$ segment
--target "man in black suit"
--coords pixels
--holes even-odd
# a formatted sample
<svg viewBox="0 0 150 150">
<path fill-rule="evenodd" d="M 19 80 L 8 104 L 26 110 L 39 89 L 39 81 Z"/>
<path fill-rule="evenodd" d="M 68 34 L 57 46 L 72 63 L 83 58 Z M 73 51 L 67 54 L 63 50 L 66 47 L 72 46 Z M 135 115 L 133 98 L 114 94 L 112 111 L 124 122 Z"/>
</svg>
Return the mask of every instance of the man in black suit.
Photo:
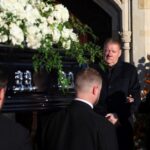
<svg viewBox="0 0 150 150">
<path fill-rule="evenodd" d="M 0 150 L 31 150 L 32 148 L 31 149 L 30 139 L 27 131 L 22 127 L 20 125 L 9 119 L 1 113 L 0 114 Z M 5 92 L 6 92 L 7 80 L 8 75 L 5 70 L 4 68 L 0 67 L 0 111 L 2 108 L 2 106 L 4 102 Z"/>
<path fill-rule="evenodd" d="M 121 46 L 119 41 L 113 39 L 109 39 L 105 42 L 104 47 L 104 59 L 107 65 L 105 70 L 100 70 L 103 80 L 103 85 L 101 95 L 101 100 L 97 106 L 95 108 L 96 111 L 101 114 L 103 113 L 107 119 L 115 125 L 117 126 L 117 132 L 119 148 L 121 150 L 133 150 L 133 115 L 137 110 L 139 106 L 140 102 L 140 86 L 139 84 L 137 72 L 135 67 L 131 64 L 120 61 L 119 59 L 121 55 Z"/>
<path fill-rule="evenodd" d="M 102 82 L 101 78 L 99 74 L 95 69 L 88 68 L 78 73 L 75 84 L 76 86 L 76 98 L 72 101 L 71 105 L 67 108 L 57 113 L 51 118 L 48 120 L 43 137 L 43 146 L 44 144 L 43 150 L 99 150 L 118 150 L 116 137 L 114 128 L 112 124 L 108 122 L 105 118 L 97 114 L 93 111 L 93 107 L 97 102 L 99 98 Z"/>
</svg>

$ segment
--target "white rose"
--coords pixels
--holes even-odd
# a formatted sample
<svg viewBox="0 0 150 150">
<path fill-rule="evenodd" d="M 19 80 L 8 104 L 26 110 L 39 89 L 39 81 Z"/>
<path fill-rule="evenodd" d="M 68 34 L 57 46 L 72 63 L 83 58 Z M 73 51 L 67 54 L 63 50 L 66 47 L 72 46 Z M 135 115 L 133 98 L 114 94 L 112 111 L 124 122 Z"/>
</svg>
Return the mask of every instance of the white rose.
<svg viewBox="0 0 150 150">
<path fill-rule="evenodd" d="M 66 50 L 70 49 L 71 45 L 71 40 L 67 40 L 69 41 L 64 41 L 62 44 L 63 48 L 68 49 Z"/>
<path fill-rule="evenodd" d="M 17 16 L 20 16 L 21 13 L 24 13 L 24 9 L 22 4 L 18 2 L 14 2 L 16 3 L 13 3 L 11 8 L 9 8 L 9 11 L 12 13 Z"/>
<path fill-rule="evenodd" d="M 66 7 L 65 8 L 62 4 L 58 4 L 56 5 L 55 6 L 55 10 L 59 13 L 61 17 L 61 21 L 64 22 L 68 21 L 69 19 L 69 13 Z"/>
<path fill-rule="evenodd" d="M 54 28 L 54 31 L 53 29 L 52 34 L 53 42 L 56 43 L 59 41 L 60 37 L 60 31 L 56 28 Z"/>
<path fill-rule="evenodd" d="M 72 34 L 72 29 L 68 29 L 65 27 L 63 27 L 62 33 L 61 33 L 63 38 L 66 39 L 68 39 L 70 35 L 71 32 Z"/>
<path fill-rule="evenodd" d="M 9 27 L 10 27 L 10 40 L 11 40 L 13 45 L 20 45 L 24 40 L 24 34 L 20 27 L 13 23 L 11 23 Z"/>
<path fill-rule="evenodd" d="M 51 15 L 52 19 L 53 17 L 54 23 L 56 23 L 58 24 L 62 22 L 61 15 L 59 11 L 53 11 Z"/>
<path fill-rule="evenodd" d="M 32 13 L 34 14 L 32 14 L 35 18 L 39 19 L 37 18 L 41 18 L 41 16 L 39 10 L 37 8 L 33 8 L 35 9 L 32 9 Z"/>
<path fill-rule="evenodd" d="M 16 0 L 0 0 L 0 5 L 1 9 L 6 10 L 12 10 L 14 6 L 14 2 L 15 3 L 18 1 Z"/>
<path fill-rule="evenodd" d="M 3 43 L 7 42 L 8 40 L 8 36 L 6 35 L 0 35 L 0 42 Z"/>
<path fill-rule="evenodd" d="M 26 7 L 25 12 L 25 17 L 27 20 L 26 24 L 29 25 L 34 24 L 36 19 L 36 17 L 35 19 L 32 15 L 32 9 L 33 9 L 31 5 L 29 3 Z"/>
<path fill-rule="evenodd" d="M 40 47 L 41 45 L 41 36 L 37 34 L 38 35 L 29 34 L 28 36 L 27 34 L 27 38 L 26 42 L 27 40 L 27 45 L 29 48 L 36 49 Z"/>
<path fill-rule="evenodd" d="M 47 18 L 47 22 L 50 24 L 52 24 L 56 22 L 54 19 L 54 17 L 50 16 Z"/>
<path fill-rule="evenodd" d="M 30 0 L 18 0 L 18 1 L 23 7 L 26 6 L 29 1 Z"/>
<path fill-rule="evenodd" d="M 15 4 L 14 5 L 14 6 L 12 10 L 11 11 L 14 15 L 18 16 L 20 19 L 24 19 L 26 15 L 24 7 L 25 6 L 21 4 L 23 3 L 19 3 L 19 2 Z"/>
<path fill-rule="evenodd" d="M 70 36 L 72 40 L 72 41 L 77 42 L 79 41 L 77 34 L 76 34 L 72 32 L 70 35 Z"/>
<path fill-rule="evenodd" d="M 28 27 L 27 28 L 27 37 L 26 42 L 27 40 L 27 46 L 33 49 L 36 49 L 40 47 L 41 45 L 42 35 L 39 27 L 35 26 L 30 26 Z"/>
<path fill-rule="evenodd" d="M 43 23 L 39 25 L 39 29 L 40 29 L 43 36 L 45 36 L 47 34 L 52 34 L 52 30 L 51 29 L 48 25 L 47 23 Z"/>
<path fill-rule="evenodd" d="M 42 17 L 40 14 L 39 10 L 37 8 L 33 8 L 32 5 L 28 4 L 26 7 L 25 11 L 27 22 L 28 25 L 32 25 L 32 24 L 36 23 L 37 18 L 38 19 L 41 19 Z"/>
<path fill-rule="evenodd" d="M 67 22 L 69 19 L 69 13 L 67 9 L 65 8 L 61 13 L 62 18 L 62 22 Z"/>
<path fill-rule="evenodd" d="M 40 29 L 36 26 L 31 26 L 27 27 L 27 34 L 33 35 L 31 34 L 35 35 L 33 34 L 38 34 L 40 31 Z"/>
</svg>

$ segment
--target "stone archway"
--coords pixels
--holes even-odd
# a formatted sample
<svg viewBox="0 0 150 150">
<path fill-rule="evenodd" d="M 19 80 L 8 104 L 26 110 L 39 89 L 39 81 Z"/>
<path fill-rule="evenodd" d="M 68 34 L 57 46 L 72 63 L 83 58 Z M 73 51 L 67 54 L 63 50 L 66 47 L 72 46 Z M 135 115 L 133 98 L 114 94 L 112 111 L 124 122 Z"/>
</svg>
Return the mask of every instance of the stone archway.
<svg viewBox="0 0 150 150">
<path fill-rule="evenodd" d="M 122 18 L 121 20 L 122 15 L 121 8 L 117 6 L 118 4 L 114 2 L 113 4 L 111 1 L 99 0 L 94 0 L 95 4 L 96 3 L 109 14 L 110 17 L 111 15 L 112 21 L 112 37 L 119 38 L 119 36 L 118 32 L 121 32 L 122 30 L 122 21 L 121 23 Z"/>
</svg>

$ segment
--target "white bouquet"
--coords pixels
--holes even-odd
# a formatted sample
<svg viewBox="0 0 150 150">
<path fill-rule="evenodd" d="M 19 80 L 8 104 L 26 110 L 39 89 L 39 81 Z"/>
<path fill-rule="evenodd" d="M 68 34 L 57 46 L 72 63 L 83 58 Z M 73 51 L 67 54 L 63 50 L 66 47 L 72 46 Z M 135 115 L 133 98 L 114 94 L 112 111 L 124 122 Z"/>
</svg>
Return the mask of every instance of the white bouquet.
<svg viewBox="0 0 150 150">
<path fill-rule="evenodd" d="M 69 20 L 69 13 L 66 7 L 65 7 L 61 4 L 48 4 L 42 1 L 36 0 L 0 0 L 0 43 L 8 43 L 13 45 L 22 46 L 26 45 L 29 48 L 34 49 L 38 49 L 43 46 L 44 42 L 42 41 L 48 41 L 51 45 L 51 46 L 59 44 L 59 47 L 61 47 L 65 49 L 70 49 L 72 41 L 73 42 L 78 42 L 78 37 L 74 32 L 72 28 L 68 28 L 66 25 Z"/>
<path fill-rule="evenodd" d="M 60 54 L 61 49 L 67 56 L 75 59 L 80 64 L 90 62 L 94 62 L 95 58 L 101 56 L 100 47 L 93 44 L 89 42 L 84 44 L 80 43 L 78 36 L 74 31 L 74 29 L 83 31 L 87 29 L 87 25 L 85 29 L 79 24 L 73 20 L 68 18 L 70 17 L 67 8 L 60 4 L 53 3 L 52 0 L 47 2 L 40 0 L 0 0 L 0 43 L 4 43 L 22 48 L 27 48 L 35 50 L 35 53 L 33 57 L 33 64 L 35 71 L 37 71 L 44 67 L 49 73 L 52 69 L 56 69 L 58 72 L 58 82 L 63 88 L 67 86 L 69 82 L 65 75 L 64 77 L 63 71 L 62 58 Z M 90 57 L 86 57 L 85 54 L 89 54 Z"/>
</svg>

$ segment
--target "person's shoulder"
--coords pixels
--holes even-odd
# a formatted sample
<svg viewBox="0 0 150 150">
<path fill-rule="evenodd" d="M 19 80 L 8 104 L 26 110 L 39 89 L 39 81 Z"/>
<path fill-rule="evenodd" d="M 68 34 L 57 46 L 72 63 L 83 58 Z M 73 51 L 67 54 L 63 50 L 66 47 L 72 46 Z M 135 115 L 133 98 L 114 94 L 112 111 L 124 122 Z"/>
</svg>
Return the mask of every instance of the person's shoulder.
<svg viewBox="0 0 150 150">
<path fill-rule="evenodd" d="M 32 148 L 31 149 L 31 144 L 28 130 L 21 126 L 21 125 L 10 119 L 6 116 L 0 115 L 0 133 L 1 131 L 0 139 L 2 139 L 6 142 L 3 142 L 2 146 L 6 148 L 3 149 L 7 148 L 5 149 L 10 149 L 17 150 L 15 149 L 24 150 L 31 150 Z"/>
<path fill-rule="evenodd" d="M 6 116 L 2 115 L 0 115 L 0 123 L 2 128 L 6 130 L 4 131 L 10 132 L 12 136 L 14 134 L 16 136 L 21 136 L 19 135 L 24 134 L 28 132 L 27 129 L 26 129 L 18 123 L 13 120 L 12 120 Z"/>
<path fill-rule="evenodd" d="M 6 116 L 2 114 L 0 116 L 0 122 L 1 126 L 5 126 L 5 128 L 10 127 L 8 128 L 15 127 L 16 126 L 16 122 L 12 120 Z"/>
<path fill-rule="evenodd" d="M 125 69 L 132 70 L 136 70 L 136 68 L 133 64 L 126 62 L 122 62 L 123 68 Z"/>
</svg>

